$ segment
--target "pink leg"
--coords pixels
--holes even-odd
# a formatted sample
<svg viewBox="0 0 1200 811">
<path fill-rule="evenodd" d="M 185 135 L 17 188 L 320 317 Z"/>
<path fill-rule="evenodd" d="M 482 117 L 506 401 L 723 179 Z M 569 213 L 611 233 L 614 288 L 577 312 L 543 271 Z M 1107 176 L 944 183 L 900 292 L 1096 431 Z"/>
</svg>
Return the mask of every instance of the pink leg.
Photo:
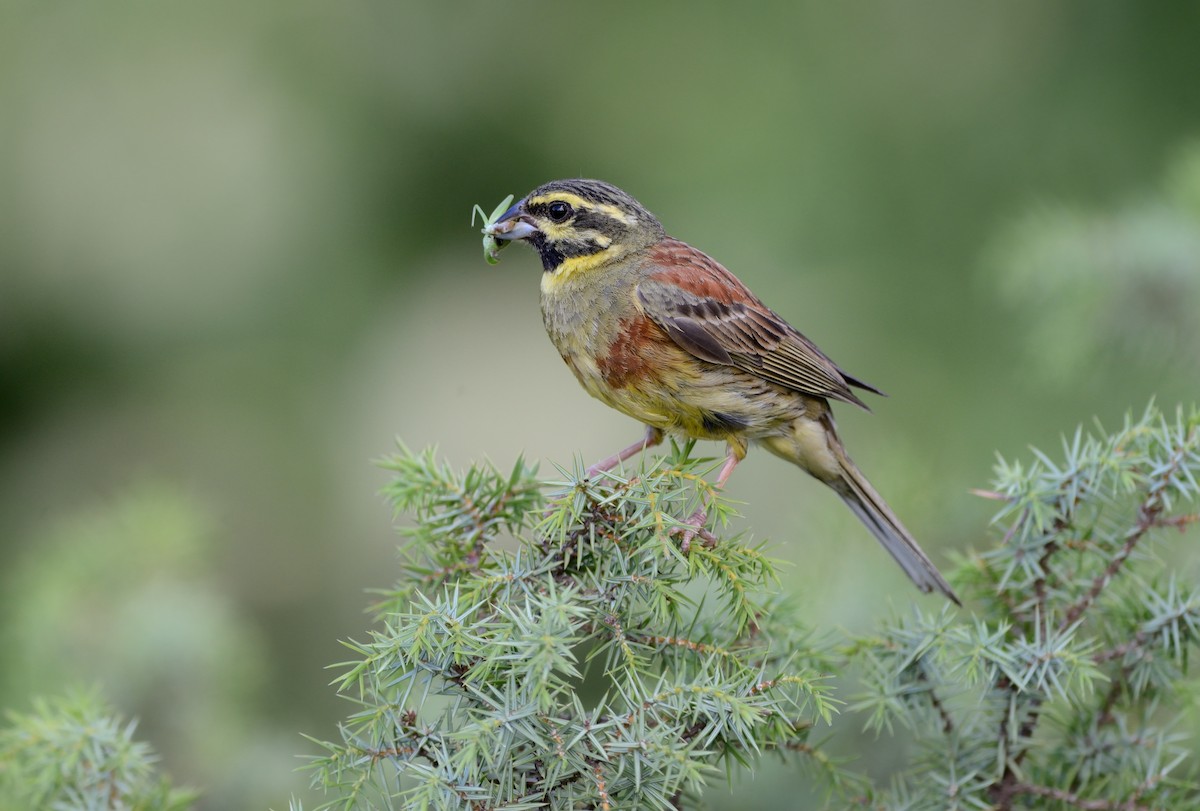
<svg viewBox="0 0 1200 811">
<path fill-rule="evenodd" d="M 610 470 L 626 460 L 648 448 L 661 444 L 663 437 L 661 431 L 648 425 L 643 439 L 613 455 L 604 459 L 588 468 L 585 475 L 590 478 Z"/>
<path fill-rule="evenodd" d="M 724 485 L 734 469 L 740 461 L 740 457 L 735 452 L 731 445 L 728 451 L 727 459 L 720 472 L 716 484 L 717 489 L 723 489 Z"/>
<path fill-rule="evenodd" d="M 682 534 L 681 551 L 687 554 L 694 538 L 700 537 L 704 545 L 711 549 L 717 542 L 716 537 L 704 527 L 707 517 L 708 501 L 706 496 L 704 505 L 689 517 L 687 521 L 691 528 L 681 530 Z M 740 461 L 742 457 L 731 444 L 727 451 L 727 458 L 719 474 L 715 485 L 716 489 L 722 489 L 734 469 Z M 745 446 L 742 446 L 742 454 Z"/>
</svg>

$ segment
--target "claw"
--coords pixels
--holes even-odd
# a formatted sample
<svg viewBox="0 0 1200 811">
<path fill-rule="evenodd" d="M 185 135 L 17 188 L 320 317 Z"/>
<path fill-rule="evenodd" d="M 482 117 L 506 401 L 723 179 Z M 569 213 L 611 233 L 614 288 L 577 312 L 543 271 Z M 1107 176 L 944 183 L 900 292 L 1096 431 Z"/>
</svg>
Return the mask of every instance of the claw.
<svg viewBox="0 0 1200 811">
<path fill-rule="evenodd" d="M 685 526 L 675 527 L 670 531 L 670 535 L 682 534 L 680 549 L 685 555 L 689 553 L 692 542 L 695 538 L 700 538 L 703 546 L 710 549 L 714 547 L 718 541 L 715 535 L 706 529 L 707 511 L 702 509 L 693 513 L 687 520 Z"/>
</svg>

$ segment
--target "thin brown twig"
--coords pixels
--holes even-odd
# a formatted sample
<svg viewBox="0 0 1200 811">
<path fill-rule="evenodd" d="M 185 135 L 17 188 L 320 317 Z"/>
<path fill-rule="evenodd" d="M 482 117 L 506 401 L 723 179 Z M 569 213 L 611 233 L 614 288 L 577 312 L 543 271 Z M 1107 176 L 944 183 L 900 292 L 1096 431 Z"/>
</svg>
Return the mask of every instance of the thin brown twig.
<svg viewBox="0 0 1200 811">
<path fill-rule="evenodd" d="M 975 496 L 990 500 L 1007 502 L 1013 500 L 1009 497 L 996 491 L 976 488 L 970 488 L 967 493 Z"/>
<path fill-rule="evenodd" d="M 1114 709 L 1123 691 L 1124 693 L 1126 669 L 1122 669 L 1122 677 L 1113 679 L 1100 707 L 1100 711 L 1096 720 L 1097 727 L 1109 726 L 1115 719 Z"/>
<path fill-rule="evenodd" d="M 1093 659 L 1097 664 L 1123 658 L 1128 654 L 1143 647 L 1147 641 L 1148 633 L 1144 630 L 1139 630 L 1129 641 L 1117 645 L 1112 648 L 1100 651 L 1093 655 Z"/>
<path fill-rule="evenodd" d="M 683 637 L 637 634 L 629 634 L 629 639 L 649 645 L 681 647 L 696 653 L 705 654 L 715 653 L 723 657 L 729 657 L 735 655 L 732 651 L 714 644 L 697 642 Z"/>
<path fill-rule="evenodd" d="M 926 685 L 924 691 L 929 700 L 932 707 L 939 716 L 943 733 L 948 736 L 952 735 L 955 730 L 955 725 L 952 717 L 935 690 L 923 667 L 918 666 L 916 680 Z"/>
<path fill-rule="evenodd" d="M 942 730 L 945 735 L 949 736 L 953 734 L 955 729 L 955 725 L 952 718 L 947 709 L 934 690 L 930 688 L 927 694 L 931 704 L 938 714 L 942 724 Z"/>
<path fill-rule="evenodd" d="M 1139 804 L 1136 798 L 1153 785 L 1140 786 L 1131 799 L 1121 800 L 1087 799 L 1067 790 L 1018 782 L 1009 787 L 1010 796 L 1018 796 L 1022 795 L 1043 797 L 1067 804 L 1083 811 L 1152 811 L 1151 807 Z"/>
<path fill-rule="evenodd" d="M 1040 626 L 1039 631 L 1044 638 L 1047 634 L 1047 605 L 1048 593 L 1046 588 L 1051 557 L 1059 550 L 1059 544 L 1055 541 L 1051 541 L 1045 545 L 1043 554 L 1039 560 L 1039 568 L 1042 573 L 1034 582 L 1034 587 L 1037 609 L 1037 621 Z M 1057 526 L 1056 530 L 1061 531 Z"/>
<path fill-rule="evenodd" d="M 1122 663 L 1118 673 L 1112 680 L 1110 686 L 1101 703 L 1096 726 L 1107 726 L 1115 720 L 1115 707 L 1125 689 L 1129 675 L 1133 668 L 1132 663 Z M 1134 651 L 1144 651 L 1148 635 L 1146 631 L 1140 630 L 1129 641 L 1095 654 L 1092 659 L 1099 664 L 1125 658 Z"/>
<path fill-rule="evenodd" d="M 1087 592 L 1068 609 L 1060 628 L 1068 627 L 1078 620 L 1091 605 L 1129 557 L 1138 543 L 1152 528 L 1164 526 L 1176 526 L 1182 529 L 1194 519 L 1189 515 L 1176 518 L 1161 518 L 1165 503 L 1161 494 L 1186 458 L 1188 448 L 1182 445 L 1174 450 L 1171 462 L 1162 473 L 1155 485 L 1151 487 L 1146 498 L 1139 507 L 1137 524 L 1127 533 L 1125 542 L 1103 571 L 1093 581 Z"/>
<path fill-rule="evenodd" d="M 1161 518 L 1156 521 L 1156 526 L 1176 528 L 1182 532 L 1186 530 L 1189 525 L 1195 523 L 1200 522 L 1200 514 L 1192 513 L 1165 518 Z"/>
<path fill-rule="evenodd" d="M 1079 620 L 1119 570 L 1131 554 L 1138 543 L 1154 525 L 1154 519 L 1161 508 L 1156 502 L 1148 500 L 1139 511 L 1139 519 L 1136 525 L 1127 533 L 1125 542 L 1101 573 L 1096 576 L 1086 593 L 1069 607 L 1060 625 L 1060 631 L 1069 627 Z"/>
</svg>

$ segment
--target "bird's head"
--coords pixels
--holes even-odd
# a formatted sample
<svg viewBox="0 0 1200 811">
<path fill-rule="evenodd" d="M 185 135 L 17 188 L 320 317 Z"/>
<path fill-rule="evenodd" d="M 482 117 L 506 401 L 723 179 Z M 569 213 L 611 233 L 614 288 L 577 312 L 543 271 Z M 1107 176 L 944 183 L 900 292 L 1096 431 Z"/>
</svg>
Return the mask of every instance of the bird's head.
<svg viewBox="0 0 1200 811">
<path fill-rule="evenodd" d="M 485 230 L 498 240 L 525 240 L 537 250 L 547 273 L 560 274 L 601 267 L 660 241 L 666 235 L 659 221 L 635 199 L 620 189 L 604 181 L 585 179 L 555 180 L 538 187 L 512 206 L 495 222 Z"/>
</svg>

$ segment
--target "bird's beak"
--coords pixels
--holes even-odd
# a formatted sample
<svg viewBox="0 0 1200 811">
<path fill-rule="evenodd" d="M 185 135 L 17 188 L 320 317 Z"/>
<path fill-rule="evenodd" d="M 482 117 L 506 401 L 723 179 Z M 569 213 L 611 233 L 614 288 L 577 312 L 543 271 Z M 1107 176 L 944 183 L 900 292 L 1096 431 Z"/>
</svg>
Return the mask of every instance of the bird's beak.
<svg viewBox="0 0 1200 811">
<path fill-rule="evenodd" d="M 499 240 L 513 241 L 527 238 L 538 231 L 535 221 L 523 209 L 524 199 L 514 204 L 497 220 L 483 229 L 484 233 Z"/>
</svg>

